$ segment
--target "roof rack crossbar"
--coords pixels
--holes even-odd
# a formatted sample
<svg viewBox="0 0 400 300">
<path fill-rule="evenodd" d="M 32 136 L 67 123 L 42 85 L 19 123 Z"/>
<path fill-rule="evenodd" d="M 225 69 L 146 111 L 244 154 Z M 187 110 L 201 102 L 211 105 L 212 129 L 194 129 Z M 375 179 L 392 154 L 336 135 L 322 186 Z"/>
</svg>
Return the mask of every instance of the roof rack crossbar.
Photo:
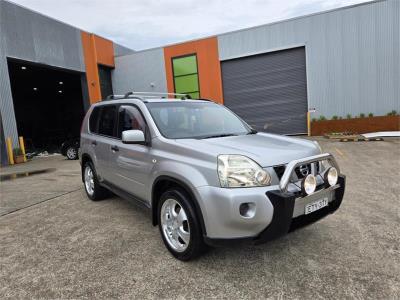
<svg viewBox="0 0 400 300">
<path fill-rule="evenodd" d="M 190 97 L 190 95 L 182 93 L 178 93 L 160 92 L 130 92 L 126 94 L 146 95 L 152 95 L 156 96 L 165 95 L 172 95 L 177 96 Z"/>
<path fill-rule="evenodd" d="M 182 93 L 178 93 L 160 92 L 133 92 L 133 95 L 137 95 L 147 97 L 156 97 L 167 98 L 164 96 L 177 96 L 181 98 L 183 100 L 188 99 L 192 99 L 190 95 L 188 94 Z"/>
</svg>

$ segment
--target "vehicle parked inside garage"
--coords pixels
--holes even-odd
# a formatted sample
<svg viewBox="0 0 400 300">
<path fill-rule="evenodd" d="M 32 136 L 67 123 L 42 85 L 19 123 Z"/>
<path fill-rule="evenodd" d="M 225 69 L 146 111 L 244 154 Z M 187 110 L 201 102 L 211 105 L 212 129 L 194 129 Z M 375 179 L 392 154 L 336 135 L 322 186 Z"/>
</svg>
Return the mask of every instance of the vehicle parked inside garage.
<svg viewBox="0 0 400 300">
<path fill-rule="evenodd" d="M 111 100 L 92 105 L 85 117 L 81 133 L 81 153 L 82 178 L 88 197 L 93 200 L 104 199 L 108 190 L 151 209 L 153 225 L 158 225 L 165 246 L 179 260 L 189 260 L 201 254 L 206 245 L 217 246 L 244 242 L 261 243 L 281 236 L 295 229 L 318 220 L 338 209 L 344 195 L 345 179 L 331 153 L 323 153 L 316 142 L 296 138 L 257 132 L 228 109 L 209 100 L 192 100 L 181 94 L 172 94 L 183 99 L 166 99 L 146 93 L 129 93 L 123 96 L 113 96 Z"/>
<path fill-rule="evenodd" d="M 75 160 L 79 158 L 78 151 L 79 151 L 80 143 L 80 138 L 78 137 L 76 138 L 72 138 L 67 140 L 62 143 L 60 150 L 61 154 L 67 158 L 69 160 Z"/>
</svg>

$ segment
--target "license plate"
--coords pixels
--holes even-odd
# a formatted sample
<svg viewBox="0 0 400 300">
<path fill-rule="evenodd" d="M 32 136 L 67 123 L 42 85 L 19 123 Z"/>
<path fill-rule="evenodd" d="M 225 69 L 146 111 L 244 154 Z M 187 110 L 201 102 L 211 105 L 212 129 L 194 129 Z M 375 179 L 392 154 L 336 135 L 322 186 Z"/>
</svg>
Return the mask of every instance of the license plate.
<svg viewBox="0 0 400 300">
<path fill-rule="evenodd" d="M 328 198 L 326 197 L 317 201 L 306 205 L 305 208 L 305 214 L 308 214 L 318 210 L 326 206 L 328 206 Z"/>
</svg>

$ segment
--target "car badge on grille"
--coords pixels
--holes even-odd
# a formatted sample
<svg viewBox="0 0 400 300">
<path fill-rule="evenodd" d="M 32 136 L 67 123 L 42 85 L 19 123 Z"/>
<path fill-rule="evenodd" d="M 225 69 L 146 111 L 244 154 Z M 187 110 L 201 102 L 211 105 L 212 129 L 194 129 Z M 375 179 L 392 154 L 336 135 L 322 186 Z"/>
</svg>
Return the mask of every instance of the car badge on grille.
<svg viewBox="0 0 400 300">
<path fill-rule="evenodd" d="M 304 177 L 308 175 L 309 173 L 309 169 L 307 165 L 301 165 L 300 167 L 299 165 L 299 170 L 300 172 Z"/>
</svg>

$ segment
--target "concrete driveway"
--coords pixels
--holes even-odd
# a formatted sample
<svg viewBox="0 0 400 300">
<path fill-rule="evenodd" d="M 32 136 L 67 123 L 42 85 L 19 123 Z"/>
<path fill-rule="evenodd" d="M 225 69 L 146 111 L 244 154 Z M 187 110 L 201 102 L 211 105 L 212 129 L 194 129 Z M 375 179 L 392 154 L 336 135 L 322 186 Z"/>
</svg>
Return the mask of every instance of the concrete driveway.
<svg viewBox="0 0 400 300">
<path fill-rule="evenodd" d="M 334 154 L 348 179 L 344 202 L 336 213 L 319 222 L 264 245 L 214 249 L 196 261 L 185 263 L 175 260 L 164 247 L 157 228 L 152 227 L 148 213 L 117 197 L 99 202 L 92 202 L 86 198 L 80 179 L 79 162 L 67 161 L 62 156 L 38 159 L 22 166 L 2 169 L 1 175 L 20 171 L 55 168 L 49 172 L 0 182 L 1 209 L 0 226 L 0 298 L 70 298 L 227 298 L 327 298 L 338 299 L 347 298 L 396 299 L 400 297 L 400 140 L 377 142 L 341 143 L 320 139 L 323 149 Z"/>
</svg>

